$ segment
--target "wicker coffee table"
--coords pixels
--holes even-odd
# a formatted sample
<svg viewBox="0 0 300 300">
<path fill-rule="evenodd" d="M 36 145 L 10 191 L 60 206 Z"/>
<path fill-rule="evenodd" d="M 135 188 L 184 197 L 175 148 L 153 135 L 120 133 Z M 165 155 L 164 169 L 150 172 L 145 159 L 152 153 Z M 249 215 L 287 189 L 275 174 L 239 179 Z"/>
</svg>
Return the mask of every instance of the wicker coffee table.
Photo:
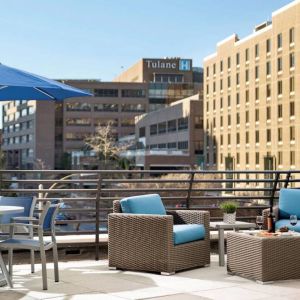
<svg viewBox="0 0 300 300">
<path fill-rule="evenodd" d="M 252 279 L 262 283 L 270 282 L 278 280 L 299 279 L 300 277 L 300 234 L 292 236 L 285 236 L 263 237 L 242 233 L 233 232 L 227 234 L 227 267 L 228 273 Z"/>
</svg>

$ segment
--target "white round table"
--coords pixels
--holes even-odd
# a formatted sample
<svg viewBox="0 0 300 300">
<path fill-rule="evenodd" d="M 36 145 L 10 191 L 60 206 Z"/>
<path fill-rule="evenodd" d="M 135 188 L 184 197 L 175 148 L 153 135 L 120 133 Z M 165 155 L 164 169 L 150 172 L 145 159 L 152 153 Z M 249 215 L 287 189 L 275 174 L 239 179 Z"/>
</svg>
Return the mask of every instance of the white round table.
<svg viewBox="0 0 300 300">
<path fill-rule="evenodd" d="M 17 213 L 21 213 L 24 212 L 24 207 L 18 206 L 1 206 L 0 204 L 0 223 L 1 221 L 1 217 L 5 214 Z M 4 278 L 4 277 L 1 273 L 0 275 L 0 287 L 5 285 L 7 284 L 5 279 Z"/>
</svg>

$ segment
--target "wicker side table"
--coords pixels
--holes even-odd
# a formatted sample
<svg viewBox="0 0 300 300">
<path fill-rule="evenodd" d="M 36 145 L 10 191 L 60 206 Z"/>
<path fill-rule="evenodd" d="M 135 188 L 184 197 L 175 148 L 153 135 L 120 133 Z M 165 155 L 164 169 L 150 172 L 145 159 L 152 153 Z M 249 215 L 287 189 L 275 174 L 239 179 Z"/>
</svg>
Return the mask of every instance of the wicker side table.
<svg viewBox="0 0 300 300">
<path fill-rule="evenodd" d="M 300 236 L 261 237 L 251 235 L 244 233 L 234 233 L 228 233 L 227 240 L 227 269 L 228 273 L 252 279 L 262 283 L 279 280 L 298 279 L 300 278 Z"/>
</svg>

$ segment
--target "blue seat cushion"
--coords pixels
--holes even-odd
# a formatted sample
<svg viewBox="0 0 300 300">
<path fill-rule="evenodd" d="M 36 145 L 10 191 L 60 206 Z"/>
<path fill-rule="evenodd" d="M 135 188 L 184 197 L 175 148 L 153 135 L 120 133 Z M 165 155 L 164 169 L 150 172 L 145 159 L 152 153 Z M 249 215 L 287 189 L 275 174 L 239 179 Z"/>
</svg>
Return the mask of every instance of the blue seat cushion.
<svg viewBox="0 0 300 300">
<path fill-rule="evenodd" d="M 144 195 L 136 196 L 125 198 L 120 201 L 121 208 L 123 213 L 144 214 L 149 214 L 166 215 L 166 211 L 159 195 L 157 194 L 147 194 L 149 195 Z"/>
<path fill-rule="evenodd" d="M 298 218 L 300 218 L 300 190 L 296 189 L 282 189 L 280 190 L 279 201 L 279 219 L 289 219 L 290 215 L 297 215 Z"/>
<path fill-rule="evenodd" d="M 290 223 L 290 220 L 288 219 L 282 219 L 278 220 L 275 224 L 275 229 L 277 230 L 281 228 L 282 227 L 287 226 L 289 229 L 300 233 L 300 220 L 298 220 L 298 223 L 294 226 L 293 227 Z"/>
<path fill-rule="evenodd" d="M 182 225 L 174 225 L 173 227 L 173 231 L 174 245 L 177 245 L 186 243 L 199 240 L 203 240 L 205 237 L 205 230 L 204 225 L 196 224 L 184 224 Z"/>
</svg>

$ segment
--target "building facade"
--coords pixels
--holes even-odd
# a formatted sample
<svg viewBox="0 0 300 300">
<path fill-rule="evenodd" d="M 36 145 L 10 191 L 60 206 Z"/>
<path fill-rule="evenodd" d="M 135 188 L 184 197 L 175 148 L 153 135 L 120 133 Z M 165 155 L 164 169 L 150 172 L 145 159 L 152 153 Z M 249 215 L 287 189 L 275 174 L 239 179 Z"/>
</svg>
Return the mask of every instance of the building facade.
<svg viewBox="0 0 300 300">
<path fill-rule="evenodd" d="M 233 35 L 217 44 L 217 52 L 204 59 L 204 122 L 206 167 L 216 169 L 257 170 L 289 169 L 300 167 L 300 84 L 300 1 L 295 1 L 273 13 L 271 22 L 266 22 L 257 26 L 252 34 L 240 40 L 237 35 Z"/>
<path fill-rule="evenodd" d="M 111 123 L 116 139 L 135 134 L 135 117 L 142 114 L 162 108 L 177 100 L 196 94 L 203 85 L 199 82 L 202 74 L 200 70 L 192 72 L 192 60 L 183 60 L 187 62 L 186 71 L 173 70 L 172 76 L 165 82 L 153 85 L 149 73 L 141 73 L 142 81 L 126 81 L 103 82 L 95 80 L 61 80 L 66 84 L 92 92 L 94 97 L 71 98 L 59 103 L 43 101 L 10 101 L 3 106 L 3 150 L 7 155 L 7 167 L 14 168 L 33 168 L 36 163 L 42 161 L 47 168 L 68 168 L 69 155 L 74 151 L 78 153 L 86 148 L 84 140 L 87 136 L 95 133 L 97 127 Z M 175 64 L 172 61 L 161 59 L 159 64 Z M 181 81 L 177 82 L 176 75 L 180 75 Z M 166 75 L 166 69 L 162 69 L 161 74 Z M 172 72 L 167 69 L 167 74 Z"/>
<path fill-rule="evenodd" d="M 203 168 L 204 161 L 203 156 L 203 125 L 202 102 L 202 95 L 197 94 L 193 96 L 174 102 L 168 107 L 136 117 L 136 138 L 139 146 L 134 155 L 137 167 L 144 169 L 178 169 Z"/>
</svg>

